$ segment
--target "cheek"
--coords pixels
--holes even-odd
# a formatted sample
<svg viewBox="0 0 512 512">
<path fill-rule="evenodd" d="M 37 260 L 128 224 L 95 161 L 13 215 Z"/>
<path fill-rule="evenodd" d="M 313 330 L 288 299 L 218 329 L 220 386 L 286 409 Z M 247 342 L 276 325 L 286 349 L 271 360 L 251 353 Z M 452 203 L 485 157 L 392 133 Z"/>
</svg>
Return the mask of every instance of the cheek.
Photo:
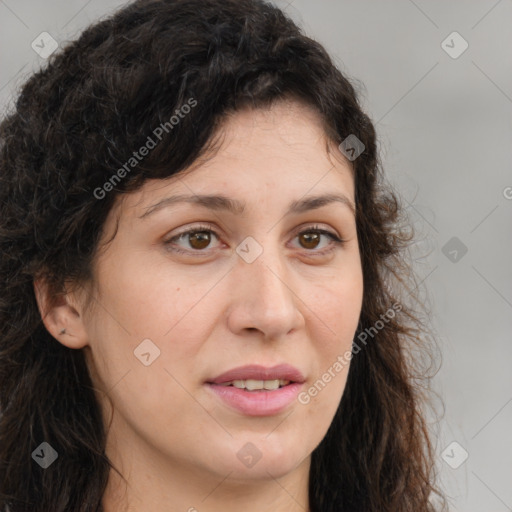
<svg viewBox="0 0 512 512">
<path fill-rule="evenodd" d="M 356 332 L 362 305 L 363 284 L 361 275 L 357 270 L 344 279 L 333 280 L 324 286 L 317 288 L 315 292 L 310 299 L 311 311 L 307 321 L 310 325 L 316 327 L 310 337 L 314 354 L 312 359 L 315 361 L 313 374 L 303 395 L 301 403 L 308 407 L 307 413 L 312 421 L 326 424 L 326 418 L 332 419 L 343 393 L 345 387 L 352 356 L 351 352 L 353 340 Z"/>
<path fill-rule="evenodd" d="M 320 330 L 326 334 L 321 345 L 326 352 L 339 349 L 350 344 L 357 328 L 361 311 L 363 294 L 363 281 L 361 272 L 356 266 L 353 272 L 326 280 L 316 287 L 313 293 L 310 291 L 307 303 L 317 319 L 312 320 L 313 325 L 317 325 Z"/>
<path fill-rule="evenodd" d="M 182 272 L 175 266 L 171 266 L 164 258 L 150 258 L 147 253 L 142 252 L 136 253 L 132 251 L 131 255 L 123 257 L 114 265 L 110 264 L 110 270 L 104 269 L 102 275 L 103 296 L 109 311 L 125 333 L 129 332 L 132 341 L 148 338 L 160 340 L 168 340 L 173 337 L 173 332 L 192 330 L 191 326 L 197 329 L 201 326 L 195 320 L 192 326 L 190 321 L 195 309 L 210 286 L 200 274 L 190 269 L 186 272 Z"/>
<path fill-rule="evenodd" d="M 204 315 L 197 317 L 197 312 L 204 310 L 202 298 L 206 285 L 197 279 L 171 272 L 170 266 L 143 264 L 133 256 L 119 259 L 116 264 L 103 265 L 98 280 L 101 284 L 95 310 L 88 323 L 95 368 L 105 388 L 109 389 L 121 379 L 137 383 L 136 388 L 150 396 L 165 396 L 171 390 L 179 397 L 181 389 L 164 369 L 169 369 L 181 383 L 190 370 L 189 366 L 196 356 L 208 327 L 208 321 Z M 144 359 L 151 361 L 149 367 L 143 364 Z M 129 379 L 124 378 L 128 371 Z"/>
</svg>

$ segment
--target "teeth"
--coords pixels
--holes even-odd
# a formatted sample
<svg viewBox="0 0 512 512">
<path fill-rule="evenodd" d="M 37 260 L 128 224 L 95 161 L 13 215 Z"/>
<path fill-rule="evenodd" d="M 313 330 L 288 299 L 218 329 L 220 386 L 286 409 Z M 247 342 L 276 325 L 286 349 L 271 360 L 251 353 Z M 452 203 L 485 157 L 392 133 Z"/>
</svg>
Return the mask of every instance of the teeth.
<svg viewBox="0 0 512 512">
<path fill-rule="evenodd" d="M 264 381 L 262 380 L 255 380 L 249 379 L 245 381 L 241 380 L 233 381 L 233 385 L 241 389 L 245 388 L 251 391 L 254 390 L 259 390 L 264 389 Z"/>
<path fill-rule="evenodd" d="M 269 381 L 264 381 L 263 385 L 264 389 L 269 390 L 274 390 L 279 388 L 279 380 L 273 380 Z"/>
<path fill-rule="evenodd" d="M 241 389 L 246 389 L 250 391 L 259 390 L 274 390 L 286 385 L 290 383 L 290 381 L 282 379 L 268 380 L 260 380 L 248 379 L 246 380 L 236 380 L 229 382 L 222 383 L 223 386 L 232 386 Z"/>
</svg>

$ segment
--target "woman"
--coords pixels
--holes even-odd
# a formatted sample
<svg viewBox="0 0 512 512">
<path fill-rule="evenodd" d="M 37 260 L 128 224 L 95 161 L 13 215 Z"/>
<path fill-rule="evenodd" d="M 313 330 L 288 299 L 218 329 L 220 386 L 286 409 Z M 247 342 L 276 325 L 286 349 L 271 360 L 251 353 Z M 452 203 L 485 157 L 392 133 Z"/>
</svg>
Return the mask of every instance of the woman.
<svg viewBox="0 0 512 512">
<path fill-rule="evenodd" d="M 291 511 L 434 511 L 433 451 L 421 409 L 422 401 L 410 348 L 424 350 L 421 321 L 405 301 L 415 294 L 407 285 L 408 268 L 402 253 L 412 235 L 399 227 L 400 207 L 394 192 L 385 186 L 378 160 L 374 127 L 359 105 L 354 87 L 335 67 L 322 46 L 305 36 L 278 8 L 257 0 L 167 0 L 133 2 L 111 17 L 90 27 L 24 84 L 14 113 L 2 122 L 1 178 L 0 419 L 1 510 L 20 511 Z"/>
</svg>

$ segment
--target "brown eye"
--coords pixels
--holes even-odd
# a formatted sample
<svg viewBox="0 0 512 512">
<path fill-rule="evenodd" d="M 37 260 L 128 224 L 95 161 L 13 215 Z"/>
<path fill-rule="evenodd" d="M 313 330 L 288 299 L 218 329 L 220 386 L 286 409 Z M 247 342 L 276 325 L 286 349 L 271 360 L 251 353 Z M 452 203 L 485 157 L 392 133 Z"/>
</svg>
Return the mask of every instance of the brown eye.
<svg viewBox="0 0 512 512">
<path fill-rule="evenodd" d="M 199 231 L 195 232 L 192 232 L 192 234 L 188 234 L 190 246 L 194 249 L 200 250 L 207 248 L 211 241 L 210 232 L 204 231 Z"/>
<path fill-rule="evenodd" d="M 299 240 L 300 248 L 307 249 L 307 253 L 311 252 L 311 256 L 322 256 L 327 254 L 344 245 L 345 241 L 341 239 L 335 234 L 327 230 L 322 229 L 315 225 L 298 233 L 295 237 Z M 321 248 L 322 237 L 325 237 L 331 241 Z"/>
<path fill-rule="evenodd" d="M 302 246 L 307 249 L 315 249 L 320 242 L 320 234 L 315 232 L 304 232 L 300 234 L 299 233 L 299 238 L 302 238 Z"/>
<path fill-rule="evenodd" d="M 210 246 L 215 238 L 219 239 L 218 235 L 208 226 L 197 226 L 197 227 L 181 233 L 164 242 L 173 251 L 178 253 L 203 255 L 209 252 L 207 250 Z M 183 245 L 185 242 L 187 245 Z"/>
<path fill-rule="evenodd" d="M 164 242 L 174 252 L 196 256 L 202 256 L 209 255 L 214 247 L 212 243 L 215 239 L 220 240 L 216 232 L 208 226 L 198 226 L 195 228 L 181 233 Z M 327 230 L 314 226 L 299 232 L 294 238 L 298 239 L 300 246 L 295 248 L 304 249 L 313 256 L 321 256 L 331 252 L 344 245 L 345 241 L 341 239 L 335 234 Z M 322 236 L 331 241 L 322 247 Z M 186 241 L 189 247 L 181 245 Z"/>
</svg>

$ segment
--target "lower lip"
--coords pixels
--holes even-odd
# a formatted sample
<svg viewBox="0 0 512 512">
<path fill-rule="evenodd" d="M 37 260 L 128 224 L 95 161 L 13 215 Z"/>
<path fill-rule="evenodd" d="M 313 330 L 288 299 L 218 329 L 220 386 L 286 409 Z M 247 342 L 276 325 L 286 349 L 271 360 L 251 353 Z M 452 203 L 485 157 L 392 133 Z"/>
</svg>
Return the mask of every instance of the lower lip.
<svg viewBox="0 0 512 512">
<path fill-rule="evenodd" d="M 266 416 L 280 413 L 296 399 L 299 392 L 302 387 L 302 383 L 292 383 L 275 390 L 253 391 L 249 391 L 231 386 L 225 386 L 209 383 L 207 385 L 223 402 L 246 415 L 253 416 Z"/>
</svg>

